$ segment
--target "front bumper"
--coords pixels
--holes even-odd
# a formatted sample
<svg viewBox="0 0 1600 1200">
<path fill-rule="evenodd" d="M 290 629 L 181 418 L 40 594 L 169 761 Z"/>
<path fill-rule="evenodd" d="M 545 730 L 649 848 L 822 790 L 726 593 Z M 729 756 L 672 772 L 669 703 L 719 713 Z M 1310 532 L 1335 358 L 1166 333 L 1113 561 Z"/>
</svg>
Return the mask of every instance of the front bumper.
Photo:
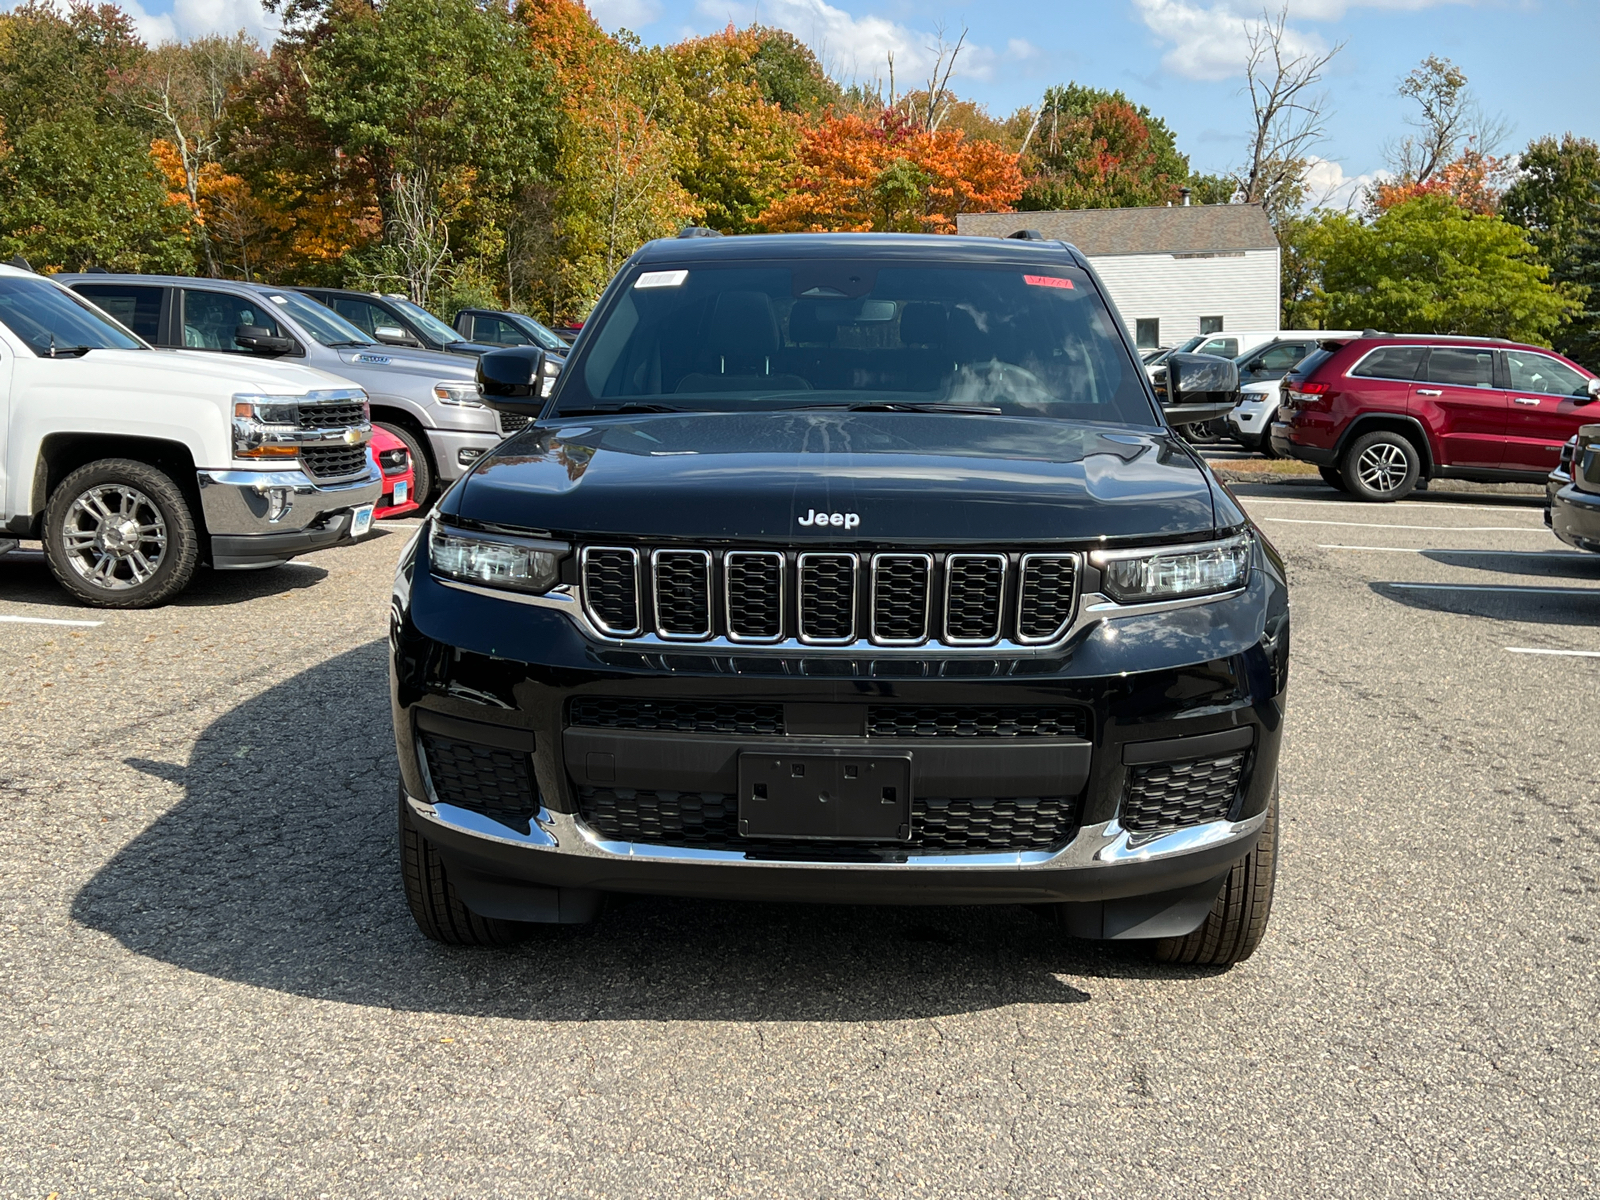
<svg viewBox="0 0 1600 1200">
<path fill-rule="evenodd" d="M 839 652 L 683 645 L 634 649 L 593 642 L 564 613 L 446 586 L 415 565 L 422 551 L 414 541 L 397 578 L 390 678 L 404 805 L 409 818 L 439 850 L 465 903 L 483 916 L 558 921 L 586 896 L 612 891 L 745 899 L 906 904 L 1059 903 L 1075 932 L 1104 937 L 1177 936 L 1199 926 L 1226 871 L 1253 848 L 1275 788 L 1287 674 L 1288 621 L 1283 577 L 1264 553 L 1248 590 L 1199 607 L 1089 623 L 1064 644 L 1033 654 L 955 655 L 932 646 L 905 653 L 869 648 Z M 700 797 L 721 807 L 738 799 L 738 757 L 742 753 L 911 757 L 913 797 L 1059 798 L 1074 814 L 1050 844 L 950 849 L 951 842 L 883 843 L 821 854 L 815 843 L 744 846 L 733 836 L 696 843 L 668 821 L 622 837 L 593 797 Z M 1233 748 L 1245 755 L 1236 790 L 1208 820 L 1135 832 L 1125 806 L 1142 765 L 1212 758 Z M 1071 707 L 1086 716 L 1079 734 L 1032 737 L 878 736 L 872 706 Z M 495 819 L 482 806 L 452 802 L 427 754 L 432 736 L 524 754 L 535 806 L 520 822 Z M 783 708 L 783 722 L 761 732 L 653 732 L 624 724 L 601 729 L 576 721 L 573 702 L 631 700 L 667 707 L 700 702 Z"/>
<path fill-rule="evenodd" d="M 247 569 L 280 564 L 298 555 L 347 541 L 353 509 L 378 502 L 383 492 L 383 479 L 369 452 L 366 473 L 359 478 L 332 484 L 317 483 L 302 470 L 204 470 L 197 472 L 203 518 L 211 543 L 214 569 Z"/>
<path fill-rule="evenodd" d="M 1258 440 L 1267 432 L 1278 407 L 1275 397 L 1255 400 L 1242 400 L 1228 415 L 1228 423 L 1235 433 Z"/>
<path fill-rule="evenodd" d="M 1600 495 L 1575 489 L 1568 476 L 1564 481 L 1552 476 L 1547 484 L 1547 499 L 1546 520 L 1557 537 L 1565 543 L 1583 551 L 1600 552 Z"/>
<path fill-rule="evenodd" d="M 445 483 L 453 482 L 467 472 L 476 460 L 498 445 L 503 439 L 497 431 L 466 431 L 429 428 L 425 430 L 438 478 Z"/>
</svg>

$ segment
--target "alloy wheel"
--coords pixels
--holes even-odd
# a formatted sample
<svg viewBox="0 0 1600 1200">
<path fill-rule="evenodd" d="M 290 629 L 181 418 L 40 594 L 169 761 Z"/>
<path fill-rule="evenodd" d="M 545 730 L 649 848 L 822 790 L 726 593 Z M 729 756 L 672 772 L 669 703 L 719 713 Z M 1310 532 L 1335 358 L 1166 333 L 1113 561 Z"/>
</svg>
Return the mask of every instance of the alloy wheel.
<svg viewBox="0 0 1600 1200">
<path fill-rule="evenodd" d="M 126 484 L 107 483 L 91 487 L 75 499 L 62 522 L 63 545 L 69 566 L 92 587 L 113 591 L 134 588 L 149 581 L 160 567 L 168 548 L 168 529 L 162 512 L 146 494 Z"/>
<path fill-rule="evenodd" d="M 1399 489 L 1408 477 L 1410 466 L 1404 451 L 1396 445 L 1386 442 L 1377 442 L 1365 449 L 1358 457 L 1356 467 L 1359 480 L 1374 493 L 1387 493 Z"/>
</svg>

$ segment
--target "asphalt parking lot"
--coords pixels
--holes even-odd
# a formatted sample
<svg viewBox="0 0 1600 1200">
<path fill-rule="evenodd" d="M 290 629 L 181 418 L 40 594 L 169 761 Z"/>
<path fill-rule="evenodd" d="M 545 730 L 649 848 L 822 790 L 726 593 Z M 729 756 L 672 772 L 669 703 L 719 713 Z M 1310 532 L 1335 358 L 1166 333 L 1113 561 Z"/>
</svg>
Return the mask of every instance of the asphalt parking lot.
<svg viewBox="0 0 1600 1200">
<path fill-rule="evenodd" d="M 398 889 L 383 643 L 389 574 L 411 524 L 268 573 L 208 576 L 170 608 L 101 614 L 70 606 L 36 558 L 0 558 L 0 794 L 0 993 L 0 1195 L 24 1197 L 443 1196 L 1474 1196 L 1571 1197 L 1596 1190 L 1600 1136 L 1600 846 L 1595 698 L 1600 672 L 1600 558 L 1569 553 L 1544 528 L 1533 496 L 1435 491 L 1389 507 L 1349 503 L 1322 486 L 1245 485 L 1236 489 L 1292 566 L 1295 648 L 1283 776 L 1284 852 L 1272 928 L 1255 958 L 1225 973 L 1169 969 L 1116 946 L 1073 942 L 1023 910 L 815 908 L 643 899 L 509 952 L 442 949 L 417 935 Z"/>
</svg>

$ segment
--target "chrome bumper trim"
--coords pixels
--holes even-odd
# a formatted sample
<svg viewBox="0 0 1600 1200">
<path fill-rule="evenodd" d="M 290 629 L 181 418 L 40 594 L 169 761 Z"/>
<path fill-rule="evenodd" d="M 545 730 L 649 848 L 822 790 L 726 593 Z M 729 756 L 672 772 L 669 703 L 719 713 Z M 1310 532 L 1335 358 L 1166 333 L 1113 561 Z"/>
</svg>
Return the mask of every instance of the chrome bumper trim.
<svg viewBox="0 0 1600 1200">
<path fill-rule="evenodd" d="M 407 803 L 414 816 L 422 822 L 501 844 L 571 856 L 668 864 L 790 870 L 901 871 L 908 869 L 968 870 L 1006 868 L 1021 870 L 1104 869 L 1136 862 L 1170 859 L 1254 837 L 1265 823 L 1265 812 L 1239 822 L 1215 821 L 1162 834 L 1138 836 L 1125 831 L 1117 821 L 1082 828 L 1070 844 L 1058 851 L 1029 851 L 948 855 L 914 854 L 895 862 L 854 862 L 751 859 L 742 851 L 683 848 L 605 840 L 586 827 L 575 815 L 540 809 L 525 835 L 480 814 L 445 803 L 432 803 L 407 795 Z"/>
<path fill-rule="evenodd" d="M 294 532 L 305 529 L 326 513 L 355 507 L 381 499 L 384 480 L 369 449 L 366 472 L 356 478 L 327 483 L 316 482 L 302 470 L 201 470 L 196 472 L 207 533 L 216 536 L 243 536 L 267 533 Z"/>
</svg>

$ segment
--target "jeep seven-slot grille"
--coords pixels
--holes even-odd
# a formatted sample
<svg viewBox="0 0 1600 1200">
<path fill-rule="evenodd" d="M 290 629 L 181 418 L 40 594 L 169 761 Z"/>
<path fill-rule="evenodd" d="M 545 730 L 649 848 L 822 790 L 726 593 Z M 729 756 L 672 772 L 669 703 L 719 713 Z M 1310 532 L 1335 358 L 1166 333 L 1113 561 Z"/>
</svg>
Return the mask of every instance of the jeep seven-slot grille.
<svg viewBox="0 0 1600 1200">
<path fill-rule="evenodd" d="M 339 445 L 329 446 L 304 446 L 299 451 L 302 464 L 307 473 L 321 479 L 334 479 L 359 473 L 366 468 L 368 450 L 366 444 L 352 446 Z"/>
<path fill-rule="evenodd" d="M 1247 753 L 1241 750 L 1221 755 L 1188 760 L 1131 767 L 1120 822 L 1128 831 L 1142 833 L 1171 829 L 1226 818 L 1239 791 Z"/>
<path fill-rule="evenodd" d="M 742 851 L 757 854 L 825 860 L 894 851 L 924 853 L 1019 851 L 1055 847 L 1070 842 L 1077 829 L 1077 805 L 1071 796 L 1036 797 L 914 798 L 912 802 L 912 834 L 910 842 L 861 846 L 838 842 L 777 841 L 763 842 L 738 836 L 737 796 L 729 793 L 583 787 L 578 788 L 580 812 L 586 824 L 604 838 L 663 846 Z"/>
<path fill-rule="evenodd" d="M 809 646 L 842 646 L 864 643 L 887 647 L 941 643 L 948 646 L 1041 645 L 1057 642 L 1071 626 L 1078 605 L 1079 556 L 1071 553 L 890 552 L 859 554 L 832 551 L 793 553 L 771 550 L 648 549 L 592 546 L 582 550 L 581 585 L 585 612 L 601 633 L 613 637 L 656 636 L 667 640 L 702 641 L 720 637 L 739 643 L 770 644 L 792 639 Z"/>
</svg>

